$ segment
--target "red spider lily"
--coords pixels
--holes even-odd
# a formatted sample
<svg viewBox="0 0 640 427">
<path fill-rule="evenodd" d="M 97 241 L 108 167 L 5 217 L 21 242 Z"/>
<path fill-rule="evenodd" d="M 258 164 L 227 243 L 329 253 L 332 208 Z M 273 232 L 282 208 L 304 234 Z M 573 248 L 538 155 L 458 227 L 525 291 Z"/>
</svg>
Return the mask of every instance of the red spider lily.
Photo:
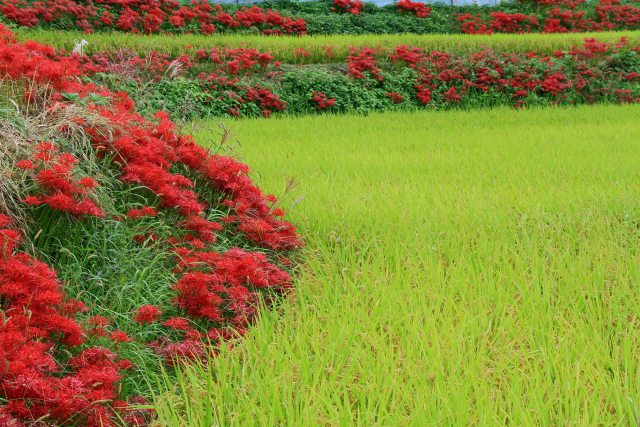
<svg viewBox="0 0 640 427">
<path fill-rule="evenodd" d="M 352 49 L 351 54 L 347 59 L 348 75 L 355 78 L 361 79 L 366 78 L 365 72 L 367 72 L 375 79 L 381 82 L 385 79 L 377 65 L 377 62 L 375 58 L 375 50 L 370 48 L 365 47 L 358 50 Z"/>
<path fill-rule="evenodd" d="M 458 93 L 456 88 L 453 86 L 445 92 L 443 94 L 443 98 L 448 101 L 451 102 L 460 102 L 461 98 L 461 97 Z"/>
<path fill-rule="evenodd" d="M 359 0 L 334 0 L 333 2 L 334 8 L 333 6 L 332 11 L 346 12 L 351 14 L 356 15 L 360 14 L 361 9 L 364 7 L 364 3 Z"/>
<path fill-rule="evenodd" d="M 28 160 L 18 162 L 15 166 L 34 171 L 33 179 L 38 185 L 42 194 L 26 196 L 24 200 L 26 204 L 37 206 L 45 204 L 55 210 L 66 212 L 76 217 L 90 216 L 101 217 L 105 214 L 96 203 L 89 198 L 91 192 L 98 184 L 93 178 L 87 177 L 77 179 L 73 173 L 78 161 L 74 156 L 68 153 L 57 154 L 57 149 L 52 143 L 42 143 L 37 146 L 36 163 Z"/>
<path fill-rule="evenodd" d="M 394 104 L 398 104 L 402 102 L 403 102 L 404 98 L 402 95 L 396 92 L 387 92 L 386 94 L 391 100 Z"/>
<path fill-rule="evenodd" d="M 190 329 L 190 325 L 187 319 L 179 317 L 173 317 L 162 323 L 164 324 L 163 325 L 169 328 L 180 331 L 185 331 Z"/>
<path fill-rule="evenodd" d="M 515 13 L 511 14 L 502 12 L 490 12 L 491 19 L 489 26 L 493 32 L 512 33 L 526 33 L 539 28 L 540 24 L 539 23 L 534 15 L 527 15 L 520 13 Z"/>
<path fill-rule="evenodd" d="M 334 106 L 336 101 L 335 98 L 329 98 L 325 93 L 315 91 L 312 95 L 312 100 L 316 103 L 319 110 L 325 110 L 330 108 Z"/>
<path fill-rule="evenodd" d="M 137 310 L 135 314 L 135 321 L 140 324 L 149 324 L 154 322 L 160 317 L 161 311 L 157 307 L 150 305 L 144 305 Z"/>
<path fill-rule="evenodd" d="M 126 213 L 126 217 L 130 219 L 139 219 L 145 217 L 155 217 L 157 214 L 157 209 L 150 206 L 146 206 L 140 209 L 131 209 Z"/>
<path fill-rule="evenodd" d="M 117 397 L 116 384 L 120 378 L 120 370 L 116 365 L 117 357 L 105 349 L 95 347 L 85 349 L 68 361 L 67 367 L 63 372 L 50 351 L 58 341 L 61 346 L 76 347 L 82 344 L 84 332 L 80 326 L 63 312 L 68 306 L 63 303 L 62 289 L 55 274 L 49 267 L 26 254 L 14 252 L 19 239 L 17 235 L 6 228 L 10 223 L 7 217 L 0 216 L 0 243 L 5 249 L 0 255 L 0 296 L 3 302 L 2 307 L 6 317 L 0 328 L 0 352 L 5 364 L 5 373 L 0 380 L 3 398 L 8 402 L 0 408 L 0 421 L 14 424 L 21 420 L 31 423 L 45 416 L 51 421 L 63 423 L 72 418 L 76 421 L 88 426 L 110 425 L 115 411 L 105 403 Z M 7 235 L 12 245 L 7 247 Z"/>
<path fill-rule="evenodd" d="M 26 170 L 31 170 L 35 169 L 35 166 L 33 162 L 29 160 L 21 160 L 17 162 L 16 163 L 16 167 Z"/>
<path fill-rule="evenodd" d="M 115 331 L 110 334 L 110 337 L 113 341 L 121 343 L 128 342 L 132 341 L 132 340 L 125 332 L 121 331 Z"/>
<path fill-rule="evenodd" d="M 428 18 L 431 13 L 431 8 L 420 2 L 415 2 L 411 0 L 401 0 L 396 3 L 397 11 L 404 12 L 408 12 L 413 14 L 419 18 Z"/>
</svg>

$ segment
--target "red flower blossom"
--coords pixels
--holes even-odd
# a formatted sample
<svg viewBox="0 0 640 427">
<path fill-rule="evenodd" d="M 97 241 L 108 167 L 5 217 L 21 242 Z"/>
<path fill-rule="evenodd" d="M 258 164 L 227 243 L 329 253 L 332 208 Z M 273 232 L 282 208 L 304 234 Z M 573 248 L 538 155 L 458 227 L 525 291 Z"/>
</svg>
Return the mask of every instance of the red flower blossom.
<svg viewBox="0 0 640 427">
<path fill-rule="evenodd" d="M 135 314 L 135 321 L 140 324 L 149 324 L 155 322 L 160 316 L 161 312 L 157 307 L 150 305 L 144 305 L 137 310 Z"/>
<path fill-rule="evenodd" d="M 154 217 L 157 215 L 157 211 L 154 207 L 146 206 L 140 209 L 132 209 L 127 212 L 126 216 L 130 219 L 139 219 L 145 217 Z"/>
<path fill-rule="evenodd" d="M 365 72 L 367 72 L 375 79 L 381 82 L 384 78 L 379 68 L 378 68 L 374 49 L 364 47 L 359 50 L 352 49 L 351 54 L 347 59 L 348 75 L 355 78 L 360 79 L 366 78 Z"/>
<path fill-rule="evenodd" d="M 132 341 L 132 340 L 125 332 L 121 331 L 115 331 L 110 334 L 110 337 L 113 341 L 121 343 L 128 342 Z"/>
<path fill-rule="evenodd" d="M 189 323 L 186 319 L 179 317 L 171 317 L 171 318 L 164 322 L 163 325 L 167 327 L 175 330 L 184 331 L 190 329 Z"/>
<path fill-rule="evenodd" d="M 31 170 L 35 169 L 35 166 L 33 162 L 29 160 L 21 160 L 16 163 L 16 167 L 26 170 Z"/>
<path fill-rule="evenodd" d="M 398 11 L 404 11 L 409 12 L 413 14 L 419 18 L 425 18 L 429 17 L 431 12 L 431 8 L 427 6 L 423 3 L 417 2 L 410 0 L 399 0 L 396 4 Z"/>
<path fill-rule="evenodd" d="M 394 104 L 398 104 L 402 102 L 404 99 L 405 98 L 401 95 L 395 92 L 387 92 L 386 94 L 391 100 Z"/>
<path fill-rule="evenodd" d="M 461 97 L 458 93 L 455 87 L 452 86 L 452 87 L 447 90 L 447 91 L 443 93 L 443 98 L 446 100 L 450 102 L 460 102 L 461 98 Z"/>
<path fill-rule="evenodd" d="M 312 100 L 316 103 L 318 110 L 325 110 L 330 108 L 334 106 L 336 101 L 335 98 L 330 98 L 325 94 L 321 92 L 313 92 L 312 96 Z"/>
<path fill-rule="evenodd" d="M 359 0 L 333 0 L 334 8 L 331 9 L 334 11 L 339 11 L 346 12 L 351 14 L 356 15 L 360 14 L 361 9 L 364 7 L 364 3 Z"/>
</svg>

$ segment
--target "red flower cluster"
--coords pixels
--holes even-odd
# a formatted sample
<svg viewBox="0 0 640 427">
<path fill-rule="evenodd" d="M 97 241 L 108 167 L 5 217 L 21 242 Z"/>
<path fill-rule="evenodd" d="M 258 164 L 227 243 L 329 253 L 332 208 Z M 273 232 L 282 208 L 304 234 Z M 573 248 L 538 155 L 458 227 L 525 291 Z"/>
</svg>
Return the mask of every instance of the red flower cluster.
<svg viewBox="0 0 640 427">
<path fill-rule="evenodd" d="M 394 104 L 398 104 L 403 102 L 404 101 L 404 97 L 400 94 L 396 92 L 388 92 L 387 91 L 386 96 L 389 97 Z"/>
<path fill-rule="evenodd" d="M 352 47 L 351 54 L 347 58 L 346 62 L 347 62 L 348 75 L 355 78 L 362 79 L 366 78 L 365 72 L 367 72 L 375 79 L 382 82 L 384 79 L 380 70 L 377 65 L 377 61 L 375 57 L 376 52 L 373 48 L 364 47 L 358 50 Z"/>
<path fill-rule="evenodd" d="M 269 289 L 280 292 L 290 288 L 290 278 L 287 273 L 270 263 L 264 254 L 248 252 L 240 249 L 233 249 L 221 254 L 181 248 L 176 252 L 179 257 L 181 270 L 186 271 L 175 287 L 177 294 L 175 301 L 176 305 L 185 310 L 187 314 L 195 318 L 203 318 L 218 323 L 227 317 L 236 330 L 243 330 L 256 313 L 257 289 Z"/>
<path fill-rule="evenodd" d="M 534 15 L 527 15 L 520 13 L 512 13 L 512 14 L 501 12 L 491 12 L 490 15 L 492 19 L 490 23 L 490 27 L 493 32 L 514 33 L 526 33 L 538 29 L 540 25 Z"/>
<path fill-rule="evenodd" d="M 96 347 L 83 349 L 63 365 L 57 360 L 65 357 L 64 352 L 80 346 L 86 333 L 72 317 L 80 306 L 74 301 L 65 302 L 62 288 L 54 272 L 45 264 L 24 253 L 14 252 L 21 239 L 19 233 L 11 228 L 9 218 L 0 216 L 0 296 L 2 301 L 3 321 L 0 327 L 0 355 L 4 364 L 3 374 L 0 378 L 1 396 L 7 403 L 0 407 L 0 424 L 8 426 L 19 425 L 25 422 L 31 425 L 44 418 L 58 425 L 70 423 L 89 426 L 116 426 L 111 420 L 117 417 L 115 412 L 119 412 L 130 425 L 144 425 L 148 420 L 132 414 L 126 414 L 127 403 L 117 401 L 117 383 L 121 377 L 118 357 L 107 349 Z"/>
<path fill-rule="evenodd" d="M 0 11 L 5 18 L 21 26 L 33 27 L 38 26 L 65 29 L 81 29 L 86 32 L 97 30 L 116 28 L 121 31 L 137 33 L 184 32 L 195 32 L 210 34 L 216 31 L 216 26 L 226 29 L 257 28 L 264 34 L 306 34 L 306 23 L 301 19 L 282 16 L 276 11 L 253 6 L 249 8 L 242 8 L 231 13 L 226 12 L 220 5 L 214 5 L 206 0 L 193 0 L 187 4 L 174 0 L 103 0 L 96 2 L 84 2 L 73 0 L 1 0 Z"/>
<path fill-rule="evenodd" d="M 335 98 L 330 98 L 322 92 L 315 91 L 312 95 L 312 100 L 316 103 L 319 110 L 325 110 L 330 108 L 334 106 L 336 101 Z"/>
<path fill-rule="evenodd" d="M 585 18 L 586 12 L 572 9 L 566 9 L 554 8 L 546 12 L 547 15 L 543 32 L 550 33 L 560 33 L 586 31 L 593 30 L 597 31 L 600 26 L 591 20 Z"/>
<path fill-rule="evenodd" d="M 620 0 L 601 0 L 600 4 L 596 6 L 595 11 L 597 17 L 597 21 L 603 30 L 630 29 L 636 29 L 640 28 L 640 7 L 630 4 L 620 4 Z"/>
<path fill-rule="evenodd" d="M 258 107 L 262 110 L 263 116 L 269 117 L 272 112 L 285 110 L 287 105 L 280 97 L 269 89 L 258 84 L 250 85 L 242 82 L 236 78 L 232 78 L 216 73 L 207 74 L 203 73 L 197 76 L 200 83 L 206 87 L 205 92 L 211 94 L 215 94 L 218 100 L 223 100 L 228 104 L 234 105 L 227 109 L 227 113 L 232 116 L 237 117 L 241 116 L 244 107 L 254 105 Z"/>
<path fill-rule="evenodd" d="M 602 84 L 606 81 L 618 81 L 623 87 L 627 81 L 637 81 L 635 74 L 624 71 L 613 72 L 607 64 L 616 62 L 616 53 L 629 48 L 625 39 L 614 45 L 598 42 L 593 39 L 586 39 L 583 46 L 566 52 L 557 52 L 553 57 L 536 55 L 535 52 L 525 55 L 504 53 L 498 54 L 489 51 L 482 51 L 465 57 L 453 56 L 446 53 L 433 51 L 428 53 L 418 48 L 413 47 L 399 46 L 389 56 L 392 63 L 403 63 L 420 73 L 415 86 L 417 99 L 424 105 L 440 100 L 447 102 L 461 102 L 465 97 L 483 93 L 508 94 L 513 98 L 515 107 L 522 105 L 523 99 L 532 94 L 539 96 L 552 96 L 554 103 L 571 102 L 571 98 L 592 102 L 603 97 L 614 98 L 621 102 L 640 102 L 640 93 L 630 86 L 622 88 Z M 435 97 L 435 93 L 442 93 L 440 98 Z M 609 70 L 605 79 L 603 70 Z M 575 69 L 575 72 L 568 71 L 567 68 Z M 631 49 L 637 52 L 640 48 Z"/>
<path fill-rule="evenodd" d="M 474 15 L 467 13 L 463 13 L 458 16 L 457 19 L 460 23 L 461 32 L 467 34 L 491 34 L 492 32 L 490 29 L 490 24 L 484 21 L 480 14 Z"/>
<path fill-rule="evenodd" d="M 459 95 L 455 86 L 453 86 L 443 93 L 443 99 L 444 99 L 449 102 L 460 102 L 461 100 L 461 96 Z"/>
<path fill-rule="evenodd" d="M 139 219 L 145 217 L 155 217 L 157 214 L 157 210 L 153 207 L 147 206 L 140 209 L 132 209 L 127 212 L 126 216 L 130 219 Z"/>
<path fill-rule="evenodd" d="M 431 13 L 431 8 L 427 6 L 423 3 L 410 0 L 400 0 L 395 4 L 399 12 L 408 12 L 413 14 L 419 18 L 428 18 Z"/>
<path fill-rule="evenodd" d="M 266 196 L 256 187 L 248 176 L 249 171 L 247 166 L 230 157 L 217 155 L 209 155 L 205 149 L 198 145 L 188 135 L 176 139 L 176 153 L 180 161 L 195 171 L 213 187 L 228 194 L 229 198 L 223 203 L 235 213 L 235 217 L 230 217 L 226 221 L 236 223 L 239 231 L 243 232 L 245 236 L 254 242 L 274 250 L 290 250 L 299 247 L 301 243 L 297 236 L 293 226 L 279 218 L 283 212 L 278 209 L 273 209 L 271 205 L 278 201 L 272 196 Z"/>
<path fill-rule="evenodd" d="M 361 9 L 364 7 L 364 3 L 359 0 L 333 0 L 333 6 L 332 11 L 346 12 L 351 14 L 356 15 L 360 14 Z"/>
<path fill-rule="evenodd" d="M 273 64 L 273 56 L 268 53 L 249 48 L 237 48 L 235 49 L 215 47 L 208 51 L 202 50 L 196 51 L 196 59 L 218 65 L 232 75 L 236 75 L 242 73 L 248 73 L 255 69 L 262 71 L 266 70 L 269 66 Z M 280 64 L 274 64 L 276 68 Z"/>
<path fill-rule="evenodd" d="M 296 34 L 301 35 L 306 33 L 306 24 L 304 20 L 300 18 L 283 17 L 276 11 L 269 9 L 265 10 L 257 6 L 253 6 L 249 8 L 242 8 L 236 11 L 232 14 L 225 12 L 220 5 L 216 5 L 217 13 L 214 19 L 219 23 L 229 28 L 248 28 L 255 27 L 260 28 L 262 33 L 269 35 Z"/>
<path fill-rule="evenodd" d="M 37 146 L 37 151 L 35 155 L 35 163 L 29 160 L 24 160 L 17 163 L 16 167 L 34 171 L 34 181 L 38 184 L 42 194 L 27 196 L 24 200 L 27 204 L 35 206 L 46 205 L 55 210 L 66 212 L 76 217 L 91 216 L 100 217 L 104 216 L 102 209 L 89 197 L 90 193 L 97 185 L 95 180 L 88 177 L 77 179 L 73 173 L 78 160 L 72 155 L 68 153 L 57 154 L 57 146 L 51 143 L 43 142 Z"/>
<path fill-rule="evenodd" d="M 149 324 L 154 322 L 160 317 L 161 311 L 157 307 L 150 305 L 144 305 L 139 308 L 136 313 L 135 322 L 142 324 Z"/>
<path fill-rule="evenodd" d="M 634 29 L 640 28 L 640 7 L 633 4 L 621 4 L 621 0 L 600 0 L 593 9 L 578 9 L 585 0 L 528 0 L 542 8 L 539 15 L 528 15 L 517 13 L 491 12 L 488 20 L 479 15 L 473 15 L 468 13 L 460 14 L 457 19 L 461 23 L 461 32 L 471 34 L 489 34 L 493 32 L 516 33 L 541 31 L 547 33 L 556 33 Z"/>
</svg>

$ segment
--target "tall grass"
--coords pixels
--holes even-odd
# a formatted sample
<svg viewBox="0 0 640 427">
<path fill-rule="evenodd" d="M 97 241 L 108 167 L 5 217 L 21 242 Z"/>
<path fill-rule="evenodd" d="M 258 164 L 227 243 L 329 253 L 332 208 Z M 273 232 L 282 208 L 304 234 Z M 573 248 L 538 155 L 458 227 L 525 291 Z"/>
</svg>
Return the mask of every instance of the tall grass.
<svg viewBox="0 0 640 427">
<path fill-rule="evenodd" d="M 298 280 L 295 292 L 279 312 L 266 312 L 241 344 L 226 349 L 209 365 L 187 367 L 177 380 L 166 381 L 156 403 L 161 425 L 203 426 L 222 425 L 635 425 L 640 407 L 640 367 L 638 358 L 640 318 L 640 106 L 598 106 L 572 109 L 512 110 L 312 117 L 230 122 L 242 144 L 241 155 L 260 175 L 261 185 L 276 192 L 290 176 L 297 177 L 298 187 L 287 203 L 308 241 L 305 269 Z"/>
<path fill-rule="evenodd" d="M 225 35 L 137 35 L 117 32 L 86 34 L 79 32 L 69 32 L 33 29 L 29 30 L 16 30 L 17 37 L 23 41 L 31 39 L 44 43 L 71 50 L 77 40 L 84 39 L 88 40 L 87 52 L 92 52 L 127 48 L 143 53 L 150 51 L 156 51 L 174 54 L 184 54 L 187 48 L 200 49 L 208 49 L 215 46 L 226 47 L 234 47 L 244 46 L 270 52 L 279 60 L 289 63 L 303 63 L 342 62 L 349 53 L 351 47 L 376 47 L 386 51 L 400 45 L 410 45 L 432 50 L 440 50 L 463 53 L 489 48 L 499 51 L 526 52 L 533 50 L 550 53 L 556 50 L 565 50 L 582 43 L 585 38 L 592 37 L 605 42 L 617 42 L 622 37 L 628 37 L 633 44 L 640 44 L 640 31 L 557 34 L 524 34 L 464 35 L 460 34 L 410 35 L 379 35 L 280 37 L 235 34 Z M 305 49 L 310 55 L 304 56 L 295 53 L 297 49 Z M 327 57 L 326 50 L 327 46 L 333 46 L 331 59 Z"/>
</svg>

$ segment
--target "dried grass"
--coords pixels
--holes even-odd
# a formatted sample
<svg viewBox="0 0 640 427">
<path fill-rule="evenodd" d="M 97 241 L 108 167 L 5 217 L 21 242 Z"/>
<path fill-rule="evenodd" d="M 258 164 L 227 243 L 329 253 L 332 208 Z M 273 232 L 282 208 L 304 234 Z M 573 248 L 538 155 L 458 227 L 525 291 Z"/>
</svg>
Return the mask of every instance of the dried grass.
<svg viewBox="0 0 640 427">
<path fill-rule="evenodd" d="M 114 130 L 114 124 L 96 113 L 81 105 L 71 104 L 51 106 L 45 102 L 46 96 L 38 96 L 36 102 L 28 103 L 21 102 L 26 85 L 6 80 L 0 80 L 0 211 L 21 223 L 25 222 L 24 205 L 21 200 L 25 184 L 25 175 L 15 165 L 17 161 L 30 158 L 36 145 L 42 141 L 59 141 L 64 139 L 66 149 L 82 161 L 90 161 L 96 158 L 85 130 L 87 124 L 110 136 Z"/>
</svg>

